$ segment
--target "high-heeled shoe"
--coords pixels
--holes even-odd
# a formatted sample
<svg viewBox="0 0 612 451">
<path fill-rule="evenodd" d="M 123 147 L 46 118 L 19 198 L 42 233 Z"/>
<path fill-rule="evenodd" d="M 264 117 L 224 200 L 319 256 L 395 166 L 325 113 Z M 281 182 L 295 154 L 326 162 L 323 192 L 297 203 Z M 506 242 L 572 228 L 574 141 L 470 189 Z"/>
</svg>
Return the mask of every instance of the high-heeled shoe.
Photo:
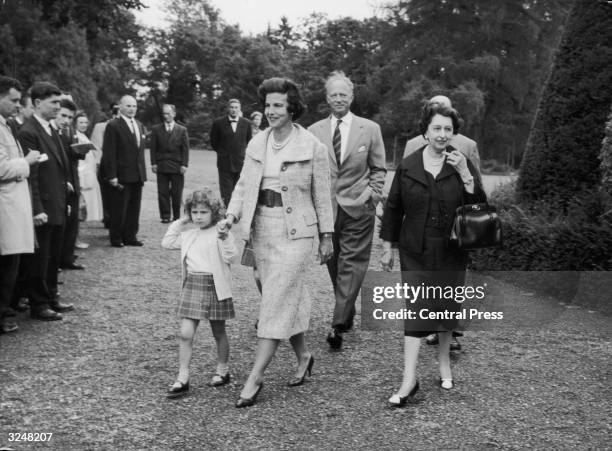
<svg viewBox="0 0 612 451">
<path fill-rule="evenodd" d="M 403 407 L 409 399 L 415 395 L 419 389 L 419 384 L 418 379 L 412 389 L 407 395 L 402 397 L 395 393 L 388 401 L 391 407 Z"/>
<path fill-rule="evenodd" d="M 173 385 L 167 392 L 166 397 L 169 399 L 173 399 L 178 398 L 184 396 L 188 393 L 189 389 L 189 380 L 185 383 L 177 380 L 174 384 L 180 384 L 177 386 Z"/>
<path fill-rule="evenodd" d="M 451 390 L 453 387 L 454 389 L 454 383 L 452 378 L 440 378 L 440 387 L 446 390 Z"/>
<path fill-rule="evenodd" d="M 295 377 L 288 382 L 287 385 L 290 386 L 299 386 L 303 384 L 305 379 L 306 375 L 311 376 L 311 371 L 314 364 L 314 357 L 311 355 L 308 362 L 307 366 L 304 372 L 301 377 Z"/>
<path fill-rule="evenodd" d="M 259 386 L 254 394 L 251 398 L 244 398 L 240 397 L 238 401 L 236 402 L 235 407 L 238 408 L 242 408 L 249 407 L 255 404 L 256 402 L 257 397 L 259 393 L 263 387 L 263 381 Z"/>
</svg>

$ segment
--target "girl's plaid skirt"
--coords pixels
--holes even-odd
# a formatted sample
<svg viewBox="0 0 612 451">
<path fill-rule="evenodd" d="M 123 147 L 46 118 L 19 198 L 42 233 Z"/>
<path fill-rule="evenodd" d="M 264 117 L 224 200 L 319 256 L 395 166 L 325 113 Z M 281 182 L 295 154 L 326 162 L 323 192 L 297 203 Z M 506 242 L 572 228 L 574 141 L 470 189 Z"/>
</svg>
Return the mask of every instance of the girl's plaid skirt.
<svg viewBox="0 0 612 451">
<path fill-rule="evenodd" d="M 181 294 L 177 308 L 177 316 L 181 318 L 216 320 L 227 320 L 235 317 L 235 313 L 232 298 L 228 298 L 220 301 L 217 297 L 212 274 L 192 274 L 188 273 L 183 285 Z"/>
</svg>

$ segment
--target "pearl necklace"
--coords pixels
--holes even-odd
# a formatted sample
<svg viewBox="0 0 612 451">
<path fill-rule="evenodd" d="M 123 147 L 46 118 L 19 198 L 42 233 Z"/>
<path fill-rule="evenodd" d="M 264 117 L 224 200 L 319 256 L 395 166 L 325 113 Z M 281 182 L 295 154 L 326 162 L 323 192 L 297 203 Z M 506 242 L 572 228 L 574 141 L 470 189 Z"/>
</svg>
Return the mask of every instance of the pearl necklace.
<svg viewBox="0 0 612 451">
<path fill-rule="evenodd" d="M 291 139 L 293 135 L 293 129 L 292 129 L 288 136 L 281 142 L 280 143 L 276 141 L 274 137 L 274 133 L 271 133 L 272 141 L 272 149 L 277 152 L 279 151 L 286 146 Z"/>
</svg>

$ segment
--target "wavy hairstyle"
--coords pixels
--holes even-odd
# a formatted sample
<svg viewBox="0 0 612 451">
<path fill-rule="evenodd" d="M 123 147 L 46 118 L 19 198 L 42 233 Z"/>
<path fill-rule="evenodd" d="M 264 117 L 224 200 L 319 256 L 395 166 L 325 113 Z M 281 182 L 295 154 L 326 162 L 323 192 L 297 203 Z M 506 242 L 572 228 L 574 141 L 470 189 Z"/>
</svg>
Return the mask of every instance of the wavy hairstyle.
<svg viewBox="0 0 612 451">
<path fill-rule="evenodd" d="M 300 118 L 305 111 L 306 107 L 296 83 L 287 78 L 273 77 L 263 81 L 259 87 L 257 92 L 260 103 L 265 109 L 265 102 L 267 94 L 272 93 L 287 94 L 287 111 L 292 115 L 291 117 L 294 121 Z"/>
<path fill-rule="evenodd" d="M 226 210 L 222 200 L 220 198 L 214 191 L 207 187 L 205 187 L 200 190 L 194 191 L 185 198 L 184 205 L 184 212 L 192 221 L 191 210 L 193 206 L 204 205 L 211 210 L 211 225 L 215 224 L 225 217 Z"/>
<path fill-rule="evenodd" d="M 453 128 L 453 134 L 457 134 L 460 127 L 460 121 L 458 112 L 454 109 L 443 104 L 435 102 L 427 102 L 423 108 L 419 123 L 419 130 L 424 138 L 429 125 L 436 114 L 451 118 Z"/>
</svg>

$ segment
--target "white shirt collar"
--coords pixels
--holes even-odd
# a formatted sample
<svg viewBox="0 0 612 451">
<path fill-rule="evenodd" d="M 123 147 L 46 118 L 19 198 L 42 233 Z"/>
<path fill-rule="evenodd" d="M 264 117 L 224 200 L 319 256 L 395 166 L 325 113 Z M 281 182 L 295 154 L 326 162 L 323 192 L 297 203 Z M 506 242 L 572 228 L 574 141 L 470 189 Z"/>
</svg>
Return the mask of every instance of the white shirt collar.
<svg viewBox="0 0 612 451">
<path fill-rule="evenodd" d="M 44 119 L 35 113 L 33 115 L 36 120 L 40 123 L 43 128 L 47 131 L 49 130 L 50 121 L 48 121 Z"/>
<path fill-rule="evenodd" d="M 228 119 L 230 122 L 235 121 L 237 123 L 239 121 L 240 117 L 236 116 L 238 117 L 233 118 L 229 116 L 228 115 Z"/>
<path fill-rule="evenodd" d="M 346 115 L 341 118 L 342 124 L 344 124 L 349 127 L 350 127 L 353 117 L 352 113 L 349 111 Z M 331 117 L 331 121 L 332 129 L 335 128 L 338 118 L 332 114 Z"/>
<path fill-rule="evenodd" d="M 134 118 L 130 118 L 122 114 L 120 115 L 130 126 L 133 123 L 135 124 L 135 120 Z M 134 122 L 132 122 L 133 120 Z"/>
</svg>

